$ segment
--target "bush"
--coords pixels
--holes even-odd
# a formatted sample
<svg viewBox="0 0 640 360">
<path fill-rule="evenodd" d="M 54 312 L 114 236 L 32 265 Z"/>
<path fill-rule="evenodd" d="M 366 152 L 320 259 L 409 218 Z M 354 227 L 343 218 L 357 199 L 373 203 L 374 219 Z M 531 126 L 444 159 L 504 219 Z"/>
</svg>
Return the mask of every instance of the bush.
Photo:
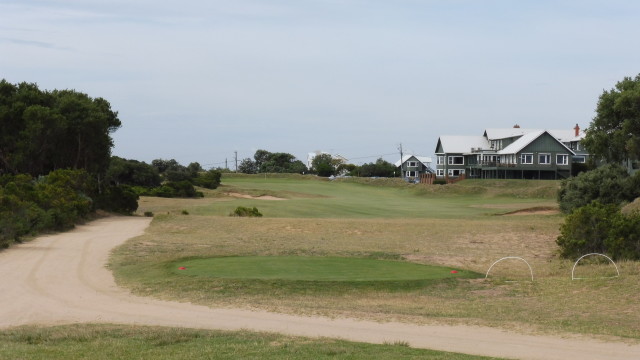
<svg viewBox="0 0 640 360">
<path fill-rule="evenodd" d="M 608 164 L 592 171 L 584 172 L 575 177 L 563 180 L 558 195 L 558 200 L 561 211 L 565 213 L 570 213 L 576 209 L 586 205 L 593 201 L 597 201 L 603 204 L 614 204 L 618 205 L 624 202 L 629 202 L 636 198 L 640 193 L 640 187 L 636 186 L 640 181 L 640 176 L 629 177 L 627 170 L 622 166 L 614 164 Z"/>
<path fill-rule="evenodd" d="M 615 259 L 631 259 L 636 260 L 640 259 L 640 215 L 634 214 L 630 216 L 623 215 L 617 205 L 605 204 L 596 201 L 577 209 L 566 218 L 565 222 L 561 227 L 561 234 L 556 241 L 560 248 L 560 256 L 567 258 L 577 258 L 588 253 L 605 253 Z"/>
<path fill-rule="evenodd" d="M 176 197 L 191 198 L 196 197 L 203 197 L 204 194 L 195 190 L 194 186 L 188 181 L 179 181 L 177 182 L 168 182 L 159 187 L 158 187 L 144 193 L 144 195 L 156 196 L 161 197 L 171 198 Z"/>
<path fill-rule="evenodd" d="M 209 189 L 216 189 L 220 185 L 221 179 L 221 172 L 217 170 L 212 169 L 202 174 L 193 180 L 196 185 Z"/>
<path fill-rule="evenodd" d="M 240 206 L 239 206 L 230 214 L 230 216 L 247 217 L 261 217 L 263 216 L 258 210 L 256 207 L 251 208 Z"/>
<path fill-rule="evenodd" d="M 104 189 L 102 193 L 97 198 L 97 207 L 104 210 L 129 215 L 136 211 L 138 207 L 138 202 L 139 196 L 132 188 L 126 185 L 121 185 L 117 186 L 111 186 Z"/>
<path fill-rule="evenodd" d="M 19 241 L 22 236 L 34 234 L 46 230 L 62 230 L 73 227 L 75 223 L 87 217 L 93 209 L 94 202 L 89 196 L 93 188 L 93 184 L 87 173 L 82 170 L 56 170 L 46 176 L 42 176 L 35 180 L 29 175 L 4 176 L 0 177 L 0 247 L 6 247 L 15 241 Z"/>
</svg>

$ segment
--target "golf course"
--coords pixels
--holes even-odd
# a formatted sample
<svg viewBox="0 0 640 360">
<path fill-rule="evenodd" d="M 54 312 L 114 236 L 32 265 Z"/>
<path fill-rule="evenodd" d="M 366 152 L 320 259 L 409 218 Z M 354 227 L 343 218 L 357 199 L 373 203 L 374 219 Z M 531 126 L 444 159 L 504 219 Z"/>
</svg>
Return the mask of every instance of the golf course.
<svg viewBox="0 0 640 360">
<path fill-rule="evenodd" d="M 221 186 L 195 199 L 141 198 L 136 217 L 107 217 L 65 234 L 43 237 L 1 253 L 4 272 L 16 279 L 2 293 L 20 293 L 26 301 L 14 302 L 7 294 L 0 299 L 6 307 L 0 325 L 0 358 L 81 359 L 98 352 L 105 358 L 176 359 L 195 358 L 381 358 L 480 359 L 478 355 L 530 359 L 583 359 L 585 354 L 606 354 L 611 359 L 628 359 L 640 346 L 640 266 L 634 262 L 618 262 L 620 277 L 610 262 L 586 261 L 575 269 L 581 280 L 572 280 L 573 261 L 558 258 L 555 240 L 564 217 L 557 210 L 555 196 L 559 183 L 554 181 L 467 180 L 453 185 L 410 185 L 398 179 L 340 179 L 331 181 L 314 176 L 225 175 Z M 231 216 L 239 206 L 258 209 L 260 217 Z"/>
</svg>

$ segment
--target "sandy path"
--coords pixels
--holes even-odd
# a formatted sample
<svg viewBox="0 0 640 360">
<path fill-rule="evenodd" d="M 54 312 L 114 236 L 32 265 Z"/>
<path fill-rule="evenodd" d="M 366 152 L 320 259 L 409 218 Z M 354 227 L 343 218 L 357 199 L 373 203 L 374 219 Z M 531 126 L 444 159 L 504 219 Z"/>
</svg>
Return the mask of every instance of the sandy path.
<svg viewBox="0 0 640 360">
<path fill-rule="evenodd" d="M 629 345 L 622 343 L 610 343 L 584 338 L 559 338 L 544 336 L 530 336 L 512 333 L 490 328 L 455 326 L 420 326 L 397 323 L 380 323 L 347 319 L 333 319 L 295 316 L 255 311 L 210 308 L 184 303 L 162 301 L 134 296 L 116 286 L 110 272 L 104 267 L 110 250 L 127 239 L 142 234 L 150 222 L 149 218 L 115 217 L 95 221 L 67 233 L 43 237 L 0 253 L 0 328 L 29 324 L 45 325 L 93 322 L 187 327 L 191 328 L 271 331 L 295 335 L 335 337 L 373 343 L 404 341 L 416 347 L 483 355 L 525 359 L 606 359 L 640 359 L 640 345 Z"/>
</svg>

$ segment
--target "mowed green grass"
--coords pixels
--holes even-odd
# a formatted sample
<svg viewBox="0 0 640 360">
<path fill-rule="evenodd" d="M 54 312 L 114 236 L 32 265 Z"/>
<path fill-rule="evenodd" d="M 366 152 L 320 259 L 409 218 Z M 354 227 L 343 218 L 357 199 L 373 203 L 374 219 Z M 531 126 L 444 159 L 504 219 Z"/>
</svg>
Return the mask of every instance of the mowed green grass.
<svg viewBox="0 0 640 360">
<path fill-rule="evenodd" d="M 384 218 L 388 219 L 403 218 L 467 218 L 506 212 L 505 206 L 513 205 L 515 209 L 537 205 L 555 206 L 554 200 L 534 197 L 535 192 L 521 190 L 524 195 L 520 197 L 502 197 L 488 196 L 482 187 L 472 186 L 458 186 L 455 193 L 445 192 L 448 188 L 439 186 L 434 189 L 442 191 L 429 194 L 428 200 L 424 197 L 425 186 L 375 186 L 354 182 L 339 181 L 303 180 L 284 178 L 265 178 L 256 177 L 225 177 L 219 191 L 230 192 L 237 192 L 256 196 L 269 195 L 286 199 L 286 201 L 268 201 L 257 199 L 237 199 L 227 202 L 218 201 L 195 207 L 191 213 L 195 215 L 212 216 L 226 216 L 238 206 L 257 207 L 264 216 L 275 218 Z M 501 205 L 492 209 L 491 205 Z"/>
<path fill-rule="evenodd" d="M 173 199 L 143 198 L 139 212 L 153 211 L 156 215 L 145 235 L 131 240 L 115 251 L 110 263 L 118 283 L 137 294 L 212 306 L 254 308 L 287 313 L 352 317 L 384 321 L 398 320 L 416 323 L 473 324 L 549 333 L 560 332 L 609 335 L 640 339 L 640 264 L 636 262 L 619 262 L 621 277 L 613 279 L 570 280 L 573 260 L 558 259 L 556 241 L 563 215 L 530 213 L 519 216 L 501 216 L 518 210 L 534 208 L 550 209 L 556 206 L 555 197 L 559 182 L 539 181 L 467 180 L 454 185 L 440 186 L 410 185 L 397 180 L 361 179 L 329 182 L 310 178 L 273 178 L 269 176 L 223 177 L 223 186 L 200 199 Z M 502 261 L 491 270 L 490 279 L 445 278 L 437 281 L 389 281 L 367 282 L 224 278 L 182 275 L 175 271 L 176 262 L 192 258 L 252 257 L 283 257 L 292 256 L 390 259 L 403 262 L 466 270 L 484 274 L 492 263 L 505 256 L 523 257 L 533 268 L 535 281 L 531 283 L 528 266 L 521 261 Z M 256 207 L 264 214 L 263 218 L 228 217 L 229 213 L 239 205 Z M 266 195 L 286 199 L 279 201 L 231 197 L 228 192 L 256 196 Z M 597 274 L 584 266 L 580 266 L 580 274 Z"/>
<path fill-rule="evenodd" d="M 357 282 L 424 280 L 479 277 L 477 273 L 437 266 L 432 266 L 399 261 L 346 257 L 275 256 L 250 256 L 246 257 L 224 257 L 182 260 L 173 263 L 173 272 L 179 275 L 218 278 L 271 280 L 276 279 L 298 281 L 336 281 Z"/>
<path fill-rule="evenodd" d="M 477 360 L 490 358 L 453 353 L 410 348 L 404 343 L 375 345 L 330 339 L 314 339 L 265 333 L 217 331 L 110 325 L 70 325 L 44 328 L 24 327 L 0 331 L 0 359 L 59 360 L 101 360 L 124 359 L 149 360 L 240 359 L 396 359 Z"/>
</svg>

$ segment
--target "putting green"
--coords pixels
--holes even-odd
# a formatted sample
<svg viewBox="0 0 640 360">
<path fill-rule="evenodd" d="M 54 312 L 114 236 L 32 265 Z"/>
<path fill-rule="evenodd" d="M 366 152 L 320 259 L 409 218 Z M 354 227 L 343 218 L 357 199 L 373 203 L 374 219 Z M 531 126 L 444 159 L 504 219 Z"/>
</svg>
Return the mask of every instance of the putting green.
<svg viewBox="0 0 640 360">
<path fill-rule="evenodd" d="M 331 257 L 277 256 L 270 257 L 264 256 L 254 256 L 250 257 L 229 257 L 194 259 L 190 259 L 172 263 L 172 271 L 177 274 L 204 277 L 238 279 L 273 279 L 299 281 L 392 281 L 438 279 L 455 277 L 460 278 L 474 278 L 478 275 L 472 272 L 443 267 L 424 265 L 406 262 L 363 258 Z"/>
</svg>

